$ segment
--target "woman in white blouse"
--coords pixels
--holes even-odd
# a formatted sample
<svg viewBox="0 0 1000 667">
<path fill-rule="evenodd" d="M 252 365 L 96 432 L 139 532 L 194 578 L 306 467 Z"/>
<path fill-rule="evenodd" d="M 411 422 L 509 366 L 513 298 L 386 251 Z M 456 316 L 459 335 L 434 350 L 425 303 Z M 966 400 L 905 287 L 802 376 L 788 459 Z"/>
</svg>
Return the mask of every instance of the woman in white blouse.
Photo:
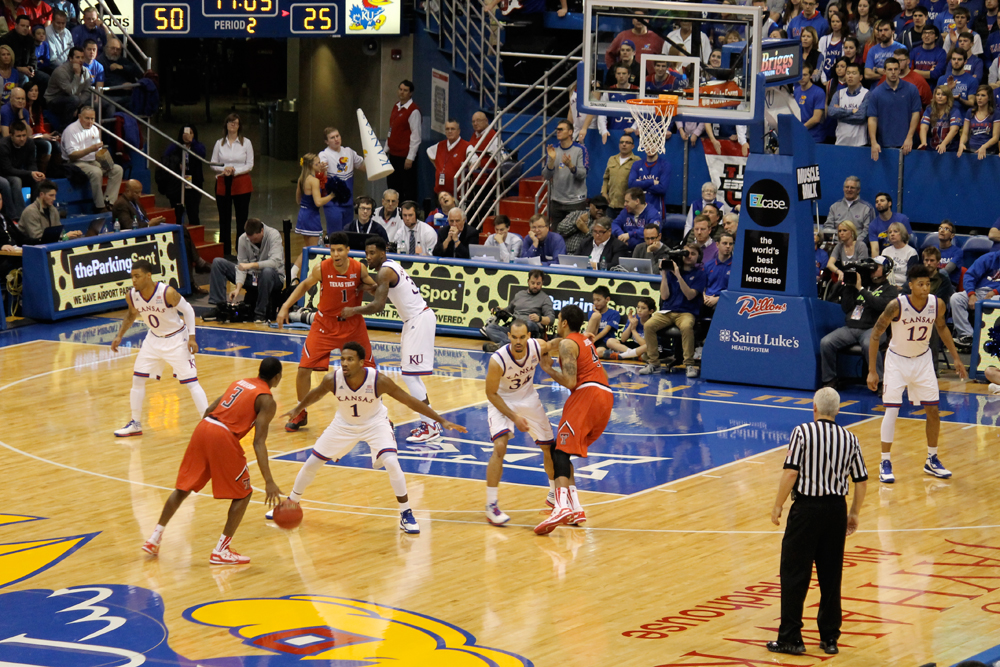
<svg viewBox="0 0 1000 667">
<path fill-rule="evenodd" d="M 235 113 L 230 113 L 225 120 L 226 135 L 215 143 L 211 161 L 224 165 L 211 167 L 217 172 L 216 192 L 219 217 L 220 239 L 224 247 L 224 256 L 232 255 L 232 208 L 236 210 L 236 240 L 244 233 L 252 192 L 252 184 L 250 173 L 254 165 L 254 154 L 252 144 L 248 138 L 243 137 L 240 117 Z"/>
<path fill-rule="evenodd" d="M 909 268 L 920 261 L 915 249 L 908 245 L 909 234 L 903 224 L 895 222 L 888 227 L 888 240 L 890 244 L 881 254 L 893 260 L 893 271 L 889 278 L 889 282 L 900 289 L 907 283 L 906 277 Z"/>
</svg>

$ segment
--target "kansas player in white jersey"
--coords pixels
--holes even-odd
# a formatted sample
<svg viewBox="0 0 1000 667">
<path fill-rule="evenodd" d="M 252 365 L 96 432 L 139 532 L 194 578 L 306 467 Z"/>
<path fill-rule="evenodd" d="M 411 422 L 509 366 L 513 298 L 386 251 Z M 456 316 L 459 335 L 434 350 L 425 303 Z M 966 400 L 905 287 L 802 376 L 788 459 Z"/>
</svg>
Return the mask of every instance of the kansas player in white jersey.
<svg viewBox="0 0 1000 667">
<path fill-rule="evenodd" d="M 931 294 L 930 269 L 921 263 L 911 267 L 907 273 L 907 278 L 910 294 L 901 296 L 889 303 L 877 322 L 872 333 L 869 355 L 868 387 L 873 391 L 877 390 L 878 378 L 876 368 L 879 340 L 888 327 L 892 326 L 892 337 L 885 360 L 883 401 L 885 410 L 881 428 L 881 445 L 880 482 L 895 483 L 890 456 L 895 424 L 905 388 L 912 405 L 922 405 L 926 413 L 926 432 L 928 453 L 923 472 L 941 478 L 950 478 L 952 473 L 943 466 L 937 454 L 940 423 L 938 406 L 939 394 L 932 353 L 929 346 L 934 329 L 950 353 L 959 377 L 965 379 L 969 378 L 946 324 L 946 306 L 942 300 Z"/>
<path fill-rule="evenodd" d="M 195 316 L 192 306 L 172 287 L 152 280 L 152 266 L 146 259 L 132 262 L 131 275 L 133 288 L 126 296 L 129 310 L 123 320 L 120 331 L 110 345 L 115 353 L 125 334 L 137 318 L 143 319 L 149 329 L 135 362 L 132 388 L 130 393 L 131 421 L 123 428 L 115 431 L 116 437 L 142 436 L 142 413 L 146 381 L 152 376 L 160 379 L 165 364 L 169 365 L 180 382 L 189 388 L 200 419 L 208 407 L 207 397 L 198 380 L 194 355 L 199 350 L 195 338 Z"/>
<path fill-rule="evenodd" d="M 487 469 L 487 494 L 486 517 L 492 525 L 503 525 L 511 518 L 498 508 L 498 486 L 502 476 L 504 459 L 508 441 L 515 428 L 530 435 L 543 451 L 544 467 L 549 480 L 550 494 L 554 502 L 555 487 L 551 448 L 555 442 L 551 424 L 535 388 L 534 375 L 541 358 L 557 347 L 552 347 L 552 343 L 530 338 L 527 323 L 517 319 L 510 325 L 509 336 L 510 342 L 492 354 L 486 380 L 486 393 L 488 400 L 488 425 L 494 448 Z"/>
<path fill-rule="evenodd" d="M 400 508 L 400 529 L 407 533 L 419 533 L 419 526 L 409 506 L 405 478 L 398 460 L 393 427 L 381 398 L 386 395 L 440 423 L 445 428 L 467 433 L 465 428 L 444 419 L 428 406 L 412 397 L 385 375 L 363 365 L 367 353 L 360 344 L 352 341 L 345 344 L 341 352 L 341 366 L 326 375 L 320 385 L 310 391 L 295 408 L 283 415 L 292 418 L 328 393 L 333 393 L 338 401 L 338 409 L 335 418 L 315 443 L 308 459 L 298 474 L 289 498 L 298 503 L 321 467 L 331 460 L 335 462 L 347 454 L 360 442 L 366 442 L 370 449 L 373 468 L 385 467 Z M 271 519 L 273 515 L 269 511 L 264 517 Z"/>
<path fill-rule="evenodd" d="M 355 314 L 372 315 L 381 312 L 385 307 L 387 300 L 393 305 L 403 323 L 401 335 L 401 368 L 404 382 L 410 395 L 430 405 L 422 376 L 433 374 L 434 344 L 436 329 L 436 315 L 423 298 L 419 289 L 399 263 L 386 257 L 387 245 L 384 239 L 373 235 L 366 240 L 366 256 L 369 270 L 376 272 L 376 285 L 371 302 L 364 306 L 344 308 L 342 315 L 345 319 Z M 411 431 L 408 442 L 425 442 L 439 438 L 441 434 L 441 426 L 423 416 L 420 425 Z"/>
</svg>

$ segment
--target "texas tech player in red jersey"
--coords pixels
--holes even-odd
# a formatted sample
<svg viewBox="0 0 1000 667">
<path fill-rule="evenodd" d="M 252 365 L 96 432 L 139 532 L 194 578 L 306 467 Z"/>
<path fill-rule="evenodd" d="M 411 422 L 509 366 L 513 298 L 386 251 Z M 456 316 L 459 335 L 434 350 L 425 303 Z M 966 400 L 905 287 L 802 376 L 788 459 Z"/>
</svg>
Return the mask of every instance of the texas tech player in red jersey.
<svg viewBox="0 0 1000 667">
<path fill-rule="evenodd" d="M 242 519 L 252 494 L 247 462 L 239 441 L 255 426 L 254 447 L 258 466 L 265 481 L 266 503 L 272 506 L 282 495 L 270 474 L 266 444 L 269 424 L 276 412 L 276 405 L 270 390 L 280 384 L 282 365 L 275 357 L 267 357 L 260 364 L 258 377 L 236 381 L 208 407 L 203 418 L 195 429 L 184 456 L 173 492 L 165 504 L 158 523 L 149 539 L 142 546 L 142 550 L 154 555 L 158 553 L 163 530 L 176 511 L 192 491 L 199 492 L 211 478 L 213 495 L 216 499 L 232 499 L 224 531 L 210 557 L 211 565 L 246 564 L 251 560 L 230 549 L 230 542 Z"/>
<path fill-rule="evenodd" d="M 296 379 L 297 398 L 301 402 L 311 389 L 312 372 L 328 372 L 331 351 L 342 348 L 345 343 L 355 341 L 362 345 L 366 353 L 365 366 L 375 367 L 364 317 L 358 314 L 343 319 L 340 314 L 345 307 L 356 308 L 361 305 L 365 285 L 374 290 L 376 284 L 365 267 L 357 260 L 349 257 L 349 239 L 345 233 L 339 232 L 329 236 L 330 257 L 315 265 L 306 279 L 302 280 L 278 312 L 277 321 L 279 329 L 289 318 L 289 309 L 315 285 L 320 284 L 319 309 L 314 318 L 303 348 Z M 285 425 L 285 431 L 293 432 L 307 424 L 307 412 L 303 411 Z"/>
<path fill-rule="evenodd" d="M 556 487 L 555 506 L 549 517 L 534 529 L 537 534 L 548 534 L 560 524 L 581 524 L 587 520 L 577 495 L 570 456 L 587 457 L 588 447 L 600 437 L 609 422 L 614 401 L 612 392 L 608 386 L 608 378 L 598 358 L 592 341 L 579 333 L 586 319 L 580 307 L 569 305 L 560 310 L 558 321 L 558 333 L 562 339 L 559 344 L 560 371 L 554 369 L 548 355 L 541 357 L 540 365 L 554 380 L 572 391 L 563 409 L 552 456 Z"/>
</svg>

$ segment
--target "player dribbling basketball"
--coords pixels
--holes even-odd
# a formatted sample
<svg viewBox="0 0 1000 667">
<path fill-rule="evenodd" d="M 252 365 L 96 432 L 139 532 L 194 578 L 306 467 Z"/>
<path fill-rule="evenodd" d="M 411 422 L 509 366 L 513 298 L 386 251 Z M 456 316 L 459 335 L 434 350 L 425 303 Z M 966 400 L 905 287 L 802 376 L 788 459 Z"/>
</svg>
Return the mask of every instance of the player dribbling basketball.
<svg viewBox="0 0 1000 667">
<path fill-rule="evenodd" d="M 272 505 L 280 498 L 281 492 L 270 474 L 266 442 L 269 425 L 276 412 L 276 404 L 270 391 L 281 383 L 282 365 L 275 357 L 267 357 L 260 363 L 258 377 L 239 380 L 231 384 L 224 394 L 213 402 L 194 431 L 181 464 L 174 490 L 165 504 L 157 525 L 149 539 L 142 546 L 142 550 L 154 555 L 158 554 L 163 531 L 175 512 L 192 491 L 199 492 L 211 478 L 213 497 L 217 499 L 231 499 L 226 526 L 209 560 L 212 565 L 247 564 L 251 560 L 231 549 L 230 542 L 244 515 L 252 494 L 248 466 L 239 440 L 255 427 L 253 446 L 258 466 L 265 481 L 266 504 Z"/>
<path fill-rule="evenodd" d="M 552 455 L 556 487 L 556 500 L 551 515 L 534 528 L 536 534 L 549 534 L 559 525 L 584 522 L 586 518 L 573 481 L 573 467 L 570 456 L 587 457 L 588 449 L 603 433 L 610 419 L 615 396 L 608 386 L 608 379 L 591 340 L 578 332 L 587 320 L 583 311 L 574 304 L 562 308 L 557 321 L 558 335 L 563 339 L 559 344 L 560 371 L 554 368 L 550 357 L 546 355 L 541 358 L 540 365 L 554 380 L 571 391 L 563 410 Z"/>
</svg>

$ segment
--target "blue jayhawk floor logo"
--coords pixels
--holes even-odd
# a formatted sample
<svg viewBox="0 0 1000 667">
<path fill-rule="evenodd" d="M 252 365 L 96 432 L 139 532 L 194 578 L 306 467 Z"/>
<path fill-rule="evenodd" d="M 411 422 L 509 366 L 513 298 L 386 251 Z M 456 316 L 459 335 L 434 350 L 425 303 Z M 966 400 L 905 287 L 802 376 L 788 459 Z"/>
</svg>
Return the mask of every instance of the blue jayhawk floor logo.
<svg viewBox="0 0 1000 667">
<path fill-rule="evenodd" d="M 207 660 L 177 655 L 169 645 L 162 598 L 156 592 L 133 586 L 103 584 L 55 590 L 25 590 L 0 595 L 0 608 L 19 612 L 0 615 L 0 665 L 44 665 L 54 667 L 95 667 L 113 664 L 125 667 L 136 667 L 145 663 L 184 667 L 290 667 L 304 660 L 323 660 L 323 664 L 362 667 L 389 665 L 396 667 L 531 667 L 533 663 L 517 655 L 478 645 L 474 636 L 448 623 L 409 611 L 358 600 L 329 596 L 310 595 L 218 601 L 189 608 L 182 615 L 189 621 L 214 628 L 226 628 L 234 638 L 232 653 L 253 653 Z"/>
<path fill-rule="evenodd" d="M 393 0 L 361 0 L 360 4 L 352 4 L 348 12 L 350 21 L 349 30 L 379 30 L 386 21 L 385 7 L 391 4 Z"/>
</svg>

